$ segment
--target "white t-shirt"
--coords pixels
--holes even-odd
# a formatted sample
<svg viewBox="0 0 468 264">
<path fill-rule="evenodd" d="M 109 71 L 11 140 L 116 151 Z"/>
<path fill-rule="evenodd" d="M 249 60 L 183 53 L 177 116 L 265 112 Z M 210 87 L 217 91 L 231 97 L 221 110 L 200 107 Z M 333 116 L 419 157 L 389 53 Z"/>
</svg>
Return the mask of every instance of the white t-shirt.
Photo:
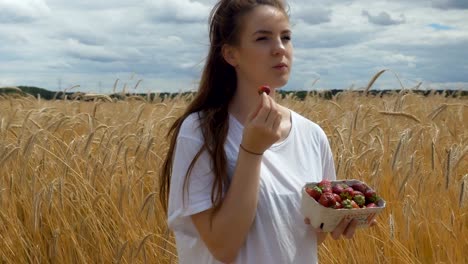
<svg viewBox="0 0 468 264">
<path fill-rule="evenodd" d="M 251 264 L 306 264 L 317 263 L 317 247 L 316 234 L 309 225 L 304 224 L 304 216 L 300 213 L 301 189 L 306 182 L 319 181 L 324 178 L 331 180 L 336 178 L 333 158 L 326 135 L 318 125 L 291 110 L 292 129 L 286 139 L 271 146 L 264 154 L 262 161 L 258 205 L 255 218 L 245 242 L 234 263 Z M 189 182 L 189 195 L 183 195 L 183 184 L 187 170 L 193 158 L 202 145 L 203 137 L 199 128 L 199 115 L 195 113 L 187 117 L 180 130 L 174 157 L 168 208 L 168 224 L 175 234 L 179 263 L 202 264 L 220 263 L 211 254 L 200 237 L 189 216 L 204 211 L 212 207 L 211 194 L 213 179 L 210 157 L 205 150 L 192 170 Z M 243 133 L 243 126 L 230 114 L 228 135 L 225 146 L 228 162 L 228 175 L 232 178 Z M 181 202 L 184 196 L 185 202 Z"/>
</svg>

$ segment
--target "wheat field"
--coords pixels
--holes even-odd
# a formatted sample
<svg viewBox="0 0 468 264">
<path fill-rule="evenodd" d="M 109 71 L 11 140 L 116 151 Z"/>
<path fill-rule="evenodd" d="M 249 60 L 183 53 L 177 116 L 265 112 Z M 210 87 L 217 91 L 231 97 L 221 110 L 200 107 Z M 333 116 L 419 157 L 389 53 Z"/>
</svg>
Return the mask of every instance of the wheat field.
<svg viewBox="0 0 468 264">
<path fill-rule="evenodd" d="M 177 263 L 176 250 L 172 233 L 166 227 L 165 218 L 158 203 L 157 175 L 168 146 L 166 135 L 168 128 L 192 98 L 179 96 L 172 99 L 148 101 L 143 98 L 109 102 L 96 101 L 92 102 L 55 100 L 47 101 L 30 97 L 0 96 L 0 263 Z M 410 92 L 404 92 L 381 96 L 343 92 L 328 100 L 316 95 L 309 95 L 302 101 L 292 97 L 277 98 L 278 102 L 314 121 L 324 129 L 330 141 L 339 179 L 352 178 L 362 180 L 373 186 L 387 202 L 387 208 L 377 217 L 378 225 L 374 228 L 358 230 L 353 240 L 334 240 L 329 238 L 319 249 L 320 263 L 468 263 L 468 101 L 466 97 L 447 97 L 433 93 L 426 97 Z"/>
</svg>

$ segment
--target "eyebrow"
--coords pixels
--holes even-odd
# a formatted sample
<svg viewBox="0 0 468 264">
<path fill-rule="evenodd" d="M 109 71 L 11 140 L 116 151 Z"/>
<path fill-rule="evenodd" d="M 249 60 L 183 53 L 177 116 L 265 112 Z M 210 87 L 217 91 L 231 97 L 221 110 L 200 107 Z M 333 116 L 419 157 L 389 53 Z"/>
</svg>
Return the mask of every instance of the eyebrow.
<svg viewBox="0 0 468 264">
<path fill-rule="evenodd" d="M 273 33 L 272 31 L 266 30 L 257 30 L 257 31 L 252 34 L 254 35 L 259 34 L 263 34 L 272 35 Z M 289 30 L 284 30 L 280 33 L 283 34 L 291 34 L 291 30 L 287 29 Z"/>
</svg>

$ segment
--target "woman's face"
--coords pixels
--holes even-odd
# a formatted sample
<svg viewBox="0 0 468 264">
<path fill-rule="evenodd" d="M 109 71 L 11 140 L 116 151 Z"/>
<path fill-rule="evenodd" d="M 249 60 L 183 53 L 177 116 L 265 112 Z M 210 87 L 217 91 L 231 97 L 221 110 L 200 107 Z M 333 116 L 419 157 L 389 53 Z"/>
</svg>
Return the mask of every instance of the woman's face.
<svg viewBox="0 0 468 264">
<path fill-rule="evenodd" d="M 247 14 L 242 18 L 240 35 L 238 45 L 233 47 L 233 65 L 236 69 L 238 79 L 238 83 L 251 85 L 257 88 L 262 85 L 268 85 L 273 88 L 278 88 L 284 86 L 288 81 L 292 64 L 293 49 L 291 41 L 291 31 L 288 18 L 283 12 L 271 6 L 266 5 L 262 5 L 257 7 Z"/>
</svg>

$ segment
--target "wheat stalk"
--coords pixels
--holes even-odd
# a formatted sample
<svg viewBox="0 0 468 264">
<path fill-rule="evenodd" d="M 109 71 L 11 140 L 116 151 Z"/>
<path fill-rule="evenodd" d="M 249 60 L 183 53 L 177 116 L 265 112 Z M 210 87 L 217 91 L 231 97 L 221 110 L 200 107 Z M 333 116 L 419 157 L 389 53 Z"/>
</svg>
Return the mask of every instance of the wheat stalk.
<svg viewBox="0 0 468 264">
<path fill-rule="evenodd" d="M 152 236 L 155 234 L 149 234 L 145 236 L 140 243 L 137 250 L 135 255 L 138 255 L 141 250 L 143 247 L 146 241 L 147 240 Z"/>
<path fill-rule="evenodd" d="M 465 187 L 466 179 L 468 179 L 468 174 L 467 174 L 463 177 L 462 182 L 460 187 L 459 204 L 459 208 L 463 208 L 462 207 L 464 200 Z"/>
<path fill-rule="evenodd" d="M 401 194 L 403 190 L 406 186 L 406 184 L 409 179 L 413 174 L 414 164 L 414 153 L 411 157 L 410 166 L 410 170 L 408 171 L 406 176 L 403 181 L 400 185 L 398 192 L 400 194 Z"/>
<path fill-rule="evenodd" d="M 137 118 L 135 120 L 135 124 L 139 124 L 137 123 L 139 122 L 145 108 L 145 104 L 141 104 L 138 109 L 137 111 L 138 113 Z"/>
<path fill-rule="evenodd" d="M 365 94 L 368 94 L 369 91 L 375 82 L 384 72 L 388 70 L 389 69 L 386 69 L 382 70 L 377 73 L 372 77 L 364 91 Z"/>
<path fill-rule="evenodd" d="M 120 79 L 116 79 L 115 83 L 114 81 L 113 89 L 113 93 L 114 95 L 117 87 L 117 84 L 119 80 Z"/>
<path fill-rule="evenodd" d="M 84 156 L 89 156 L 89 150 L 95 133 L 93 132 L 92 132 L 89 134 L 84 147 L 82 152 Z"/>
<path fill-rule="evenodd" d="M 433 139 L 432 138 L 431 147 L 431 167 L 433 172 L 435 169 L 435 152 L 436 152 L 435 148 L 435 144 Z"/>
<path fill-rule="evenodd" d="M 395 171 L 396 165 L 401 148 L 403 144 L 406 140 L 406 134 L 402 134 L 401 136 L 398 144 L 394 154 L 393 156 L 392 165 L 392 170 Z"/>
<path fill-rule="evenodd" d="M 145 207 L 153 196 L 156 194 L 157 194 L 157 192 L 153 192 L 149 194 L 148 194 L 146 198 L 145 197 L 144 202 L 139 211 L 138 215 L 142 215 L 141 214 L 143 211 Z"/>
<path fill-rule="evenodd" d="M 379 111 L 380 114 L 394 116 L 400 116 L 405 117 L 417 122 L 417 123 L 421 123 L 421 120 L 420 120 L 415 116 L 411 114 L 402 112 L 393 112 L 383 111 Z"/>
<path fill-rule="evenodd" d="M 452 148 L 450 148 L 447 152 L 447 160 L 446 164 L 445 177 L 446 181 L 445 188 L 448 189 L 449 185 L 450 178 L 451 174 L 451 166 L 452 152 Z"/>
<path fill-rule="evenodd" d="M 440 106 L 430 113 L 427 117 L 428 118 L 431 120 L 434 120 L 442 111 L 446 109 L 448 105 L 446 104 L 444 104 Z"/>
<path fill-rule="evenodd" d="M 21 148 L 19 147 L 13 147 L 9 152 L 0 159 L 0 168 L 3 167 L 4 164 L 10 157 L 11 156 Z"/>
<path fill-rule="evenodd" d="M 390 213 L 389 218 L 389 222 L 390 238 L 391 240 L 395 239 L 395 225 L 393 215 L 393 213 Z"/>
<path fill-rule="evenodd" d="M 128 240 L 123 243 L 123 244 L 117 252 L 115 257 L 114 258 L 114 262 L 117 264 L 121 263 L 122 257 L 128 244 Z"/>
<path fill-rule="evenodd" d="M 468 152 L 468 146 L 461 150 L 461 152 L 459 148 L 456 149 L 456 156 L 453 158 L 456 160 L 453 164 L 452 166 L 452 170 L 456 170 L 455 169 L 459 164 L 460 162 L 466 160 L 464 159 Z"/>
</svg>

